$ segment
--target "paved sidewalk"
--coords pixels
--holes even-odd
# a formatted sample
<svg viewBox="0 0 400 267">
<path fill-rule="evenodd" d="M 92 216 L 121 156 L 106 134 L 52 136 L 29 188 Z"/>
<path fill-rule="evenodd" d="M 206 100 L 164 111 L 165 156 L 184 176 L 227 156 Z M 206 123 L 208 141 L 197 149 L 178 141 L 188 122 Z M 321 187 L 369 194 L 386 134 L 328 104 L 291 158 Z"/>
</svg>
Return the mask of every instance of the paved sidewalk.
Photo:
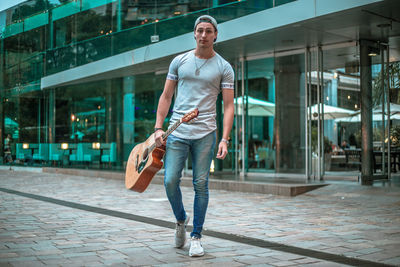
<svg viewBox="0 0 400 267">
<path fill-rule="evenodd" d="M 31 172 L 0 170 L 0 266 L 99 266 L 103 265 L 132 266 L 201 266 L 205 265 L 224 266 L 337 266 L 400 265 L 400 187 L 361 186 L 353 183 L 335 183 L 296 197 L 286 197 L 271 195 L 211 190 L 203 242 L 207 254 L 200 258 L 189 258 L 187 245 L 182 249 L 173 249 L 173 216 L 162 186 L 153 184 L 142 194 L 126 190 L 123 181 L 110 179 Z M 185 205 L 188 212 L 192 214 L 193 195 L 192 188 L 182 187 Z"/>
</svg>

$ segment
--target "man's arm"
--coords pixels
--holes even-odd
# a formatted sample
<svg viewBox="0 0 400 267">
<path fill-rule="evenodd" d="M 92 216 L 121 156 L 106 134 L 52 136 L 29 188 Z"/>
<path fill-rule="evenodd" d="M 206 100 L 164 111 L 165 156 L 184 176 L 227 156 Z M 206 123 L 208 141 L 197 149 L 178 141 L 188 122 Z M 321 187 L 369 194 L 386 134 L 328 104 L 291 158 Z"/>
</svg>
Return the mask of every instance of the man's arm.
<svg viewBox="0 0 400 267">
<path fill-rule="evenodd" d="M 224 107 L 223 128 L 223 133 L 222 138 L 226 140 L 228 140 L 232 128 L 234 117 L 234 90 L 230 89 L 223 89 L 222 92 Z M 226 142 L 221 141 L 219 144 L 218 148 L 217 157 L 219 159 L 224 159 L 228 153 L 227 144 Z"/>
<path fill-rule="evenodd" d="M 177 82 L 172 80 L 167 79 L 165 83 L 163 92 L 160 97 L 157 110 L 157 114 L 155 128 L 162 128 L 165 119 L 168 113 Z M 162 136 L 164 132 L 163 130 L 157 130 L 155 133 L 155 137 L 156 145 L 161 147 L 162 143 L 163 145 Z"/>
</svg>

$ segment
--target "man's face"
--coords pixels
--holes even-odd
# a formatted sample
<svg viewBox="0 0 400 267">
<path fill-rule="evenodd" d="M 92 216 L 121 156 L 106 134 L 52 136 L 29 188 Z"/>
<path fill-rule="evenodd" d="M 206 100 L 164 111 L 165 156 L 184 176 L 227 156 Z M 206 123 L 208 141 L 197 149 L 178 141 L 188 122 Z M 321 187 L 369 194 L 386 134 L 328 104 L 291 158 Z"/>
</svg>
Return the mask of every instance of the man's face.
<svg viewBox="0 0 400 267">
<path fill-rule="evenodd" d="M 206 22 L 202 22 L 197 25 L 195 32 L 195 34 L 196 42 L 198 47 L 206 48 L 212 46 L 213 46 L 214 41 L 217 37 L 217 33 L 214 28 L 214 26 L 210 23 Z"/>
</svg>

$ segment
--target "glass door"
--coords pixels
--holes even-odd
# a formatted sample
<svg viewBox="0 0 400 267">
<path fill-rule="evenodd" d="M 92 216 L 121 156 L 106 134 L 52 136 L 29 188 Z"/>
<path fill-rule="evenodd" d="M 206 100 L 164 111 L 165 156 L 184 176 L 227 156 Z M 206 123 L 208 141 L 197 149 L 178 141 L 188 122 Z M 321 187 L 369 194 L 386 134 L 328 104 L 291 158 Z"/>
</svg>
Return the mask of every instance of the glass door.
<svg viewBox="0 0 400 267">
<path fill-rule="evenodd" d="M 340 44 L 333 46 L 309 49 L 306 53 L 306 63 L 307 75 L 306 79 L 307 91 L 307 142 L 309 150 L 308 156 L 307 173 L 309 177 L 318 180 L 326 178 L 338 178 L 352 180 L 360 179 L 363 164 L 362 155 L 361 87 L 359 45 L 354 43 L 353 45 L 345 44 Z M 388 64 L 387 46 L 377 46 L 381 48 L 368 54 L 371 60 L 372 118 L 373 161 L 371 162 L 374 176 L 387 176 L 392 171 L 398 171 L 397 147 L 392 144 L 397 141 L 396 133 L 390 130 L 397 122 L 394 110 L 397 106 L 397 97 L 393 94 L 398 90 L 393 90 L 390 99 L 390 105 L 388 99 L 391 70 L 396 68 L 395 63 Z M 368 131 L 372 129 L 364 129 Z"/>
<path fill-rule="evenodd" d="M 340 44 L 333 46 L 311 48 L 306 52 L 307 82 L 307 131 L 309 152 L 308 157 L 308 168 L 307 173 L 310 178 L 321 181 L 326 176 L 357 180 L 360 174 L 362 164 L 361 155 L 360 84 L 360 72 L 358 50 L 357 44 Z"/>
</svg>

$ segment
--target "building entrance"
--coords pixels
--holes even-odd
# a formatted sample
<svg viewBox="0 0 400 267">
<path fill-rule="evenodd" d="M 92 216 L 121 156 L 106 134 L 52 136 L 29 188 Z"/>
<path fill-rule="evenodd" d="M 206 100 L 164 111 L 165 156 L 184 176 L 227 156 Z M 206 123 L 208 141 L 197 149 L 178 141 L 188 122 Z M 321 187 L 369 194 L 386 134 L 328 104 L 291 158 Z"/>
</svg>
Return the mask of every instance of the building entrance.
<svg viewBox="0 0 400 267">
<path fill-rule="evenodd" d="M 387 178 L 391 171 L 397 171 L 394 165 L 396 152 L 388 142 L 390 127 L 388 122 L 395 123 L 395 117 L 388 118 L 388 108 L 395 106 L 388 104 L 387 74 L 384 69 L 388 68 L 386 46 L 373 44 L 377 48 L 375 52 L 368 53 L 369 65 L 366 69 L 370 72 L 361 76 L 360 47 L 357 42 L 352 45 L 341 45 L 311 49 L 306 52 L 307 77 L 308 119 L 307 117 L 308 154 L 307 173 L 311 179 L 321 180 L 325 178 L 340 178 L 356 180 L 360 178 L 363 165 L 369 164 L 372 169 L 373 176 Z M 365 102 L 362 91 L 362 79 L 369 79 L 363 83 L 371 85 L 371 103 Z M 367 142 L 370 142 L 368 138 L 372 138 L 370 158 L 363 156 Z M 362 111 L 373 119 L 370 124 L 363 118 Z M 365 111 L 360 108 L 364 102 Z M 360 78 L 365 76 L 366 74 L 370 78 Z M 390 168 L 388 162 L 392 163 Z"/>
</svg>

